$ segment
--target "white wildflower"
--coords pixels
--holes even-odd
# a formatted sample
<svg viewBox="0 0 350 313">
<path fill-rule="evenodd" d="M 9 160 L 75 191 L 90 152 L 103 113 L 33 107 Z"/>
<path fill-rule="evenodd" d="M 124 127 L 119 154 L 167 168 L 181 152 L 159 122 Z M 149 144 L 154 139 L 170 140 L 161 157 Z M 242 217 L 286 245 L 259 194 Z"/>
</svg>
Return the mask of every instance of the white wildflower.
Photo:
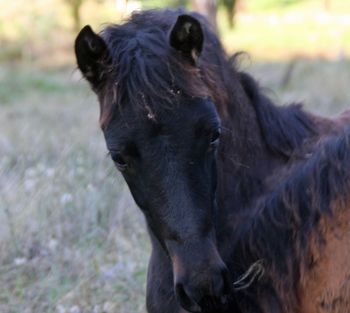
<svg viewBox="0 0 350 313">
<path fill-rule="evenodd" d="M 22 259 L 20 256 L 19 258 L 15 258 L 14 260 L 14 264 L 18 266 L 23 265 L 27 262 L 27 259 L 22 257 Z"/>
<path fill-rule="evenodd" d="M 72 194 L 68 193 L 64 193 L 64 195 L 63 193 L 60 199 L 60 203 L 63 205 L 67 204 L 68 203 L 72 202 L 73 198 Z"/>
</svg>

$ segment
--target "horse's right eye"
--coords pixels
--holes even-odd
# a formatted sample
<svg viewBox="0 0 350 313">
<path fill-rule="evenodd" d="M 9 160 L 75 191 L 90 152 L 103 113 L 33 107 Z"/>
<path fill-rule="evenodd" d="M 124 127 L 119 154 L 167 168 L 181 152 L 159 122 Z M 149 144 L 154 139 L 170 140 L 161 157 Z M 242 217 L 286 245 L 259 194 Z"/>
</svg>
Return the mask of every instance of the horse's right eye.
<svg viewBox="0 0 350 313">
<path fill-rule="evenodd" d="M 210 139 L 210 145 L 213 146 L 218 144 L 221 132 L 221 129 L 220 128 L 216 130 L 211 134 Z"/>
<path fill-rule="evenodd" d="M 111 153 L 111 157 L 118 169 L 121 170 L 121 171 L 126 169 L 127 167 L 127 163 L 124 157 L 119 153 Z"/>
</svg>

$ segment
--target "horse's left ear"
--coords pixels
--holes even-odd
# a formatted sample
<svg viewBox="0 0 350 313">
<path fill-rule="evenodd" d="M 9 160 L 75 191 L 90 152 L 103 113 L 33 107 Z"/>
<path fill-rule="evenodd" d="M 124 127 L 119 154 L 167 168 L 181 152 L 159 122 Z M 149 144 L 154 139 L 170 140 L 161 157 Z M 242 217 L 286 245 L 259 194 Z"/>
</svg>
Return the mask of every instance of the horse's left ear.
<svg viewBox="0 0 350 313">
<path fill-rule="evenodd" d="M 179 51 L 194 64 L 196 60 L 199 56 L 202 50 L 204 37 L 201 25 L 199 21 L 193 17 L 189 15 L 180 15 L 177 20 L 171 31 L 170 36 L 170 45 L 175 49 Z"/>
</svg>

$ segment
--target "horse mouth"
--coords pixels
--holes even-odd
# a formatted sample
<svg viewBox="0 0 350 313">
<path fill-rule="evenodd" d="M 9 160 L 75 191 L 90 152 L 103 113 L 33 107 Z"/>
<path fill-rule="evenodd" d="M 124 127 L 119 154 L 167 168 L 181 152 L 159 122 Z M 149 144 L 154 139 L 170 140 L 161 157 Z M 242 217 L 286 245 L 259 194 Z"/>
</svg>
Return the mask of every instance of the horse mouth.
<svg viewBox="0 0 350 313">
<path fill-rule="evenodd" d="M 184 309 L 190 312 L 212 312 L 218 309 L 222 309 L 228 301 L 228 299 L 233 287 L 231 276 L 225 264 L 215 248 L 212 244 L 206 252 L 204 247 L 199 247 L 201 253 L 196 253 L 193 248 L 190 254 L 184 256 L 178 255 L 172 257 L 174 280 L 174 289 L 177 300 Z M 195 254 L 198 258 L 194 257 Z M 207 257 L 209 254 L 210 258 Z"/>
</svg>

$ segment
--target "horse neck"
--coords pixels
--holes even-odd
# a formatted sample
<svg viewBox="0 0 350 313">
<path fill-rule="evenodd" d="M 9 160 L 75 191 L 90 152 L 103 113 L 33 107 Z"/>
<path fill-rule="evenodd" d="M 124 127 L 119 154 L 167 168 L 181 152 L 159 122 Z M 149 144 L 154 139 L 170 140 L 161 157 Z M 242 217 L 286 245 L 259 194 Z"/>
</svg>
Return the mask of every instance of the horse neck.
<svg viewBox="0 0 350 313">
<path fill-rule="evenodd" d="M 281 107 L 274 105 L 271 100 L 264 95 L 254 79 L 246 73 L 236 73 L 237 78 L 235 86 L 230 88 L 231 92 L 229 96 L 230 102 L 226 104 L 226 114 L 222 114 L 223 134 L 221 145 L 218 156 L 218 171 L 219 175 L 218 196 L 219 207 L 223 216 L 227 218 L 227 214 L 235 214 L 252 206 L 255 200 L 267 190 L 267 178 L 279 171 L 300 151 L 307 139 L 316 133 L 309 116 L 301 110 L 301 106 L 297 104 Z"/>
<path fill-rule="evenodd" d="M 268 176 L 279 166 L 283 163 L 283 158 L 277 155 L 273 155 L 265 143 L 257 117 L 256 111 L 242 88 L 240 88 L 241 93 L 239 96 L 240 100 L 234 99 L 230 105 L 232 109 L 228 116 L 222 118 L 223 134 L 218 155 L 218 201 L 224 215 L 236 213 L 251 205 L 252 201 L 264 191 L 264 180 Z"/>
</svg>

